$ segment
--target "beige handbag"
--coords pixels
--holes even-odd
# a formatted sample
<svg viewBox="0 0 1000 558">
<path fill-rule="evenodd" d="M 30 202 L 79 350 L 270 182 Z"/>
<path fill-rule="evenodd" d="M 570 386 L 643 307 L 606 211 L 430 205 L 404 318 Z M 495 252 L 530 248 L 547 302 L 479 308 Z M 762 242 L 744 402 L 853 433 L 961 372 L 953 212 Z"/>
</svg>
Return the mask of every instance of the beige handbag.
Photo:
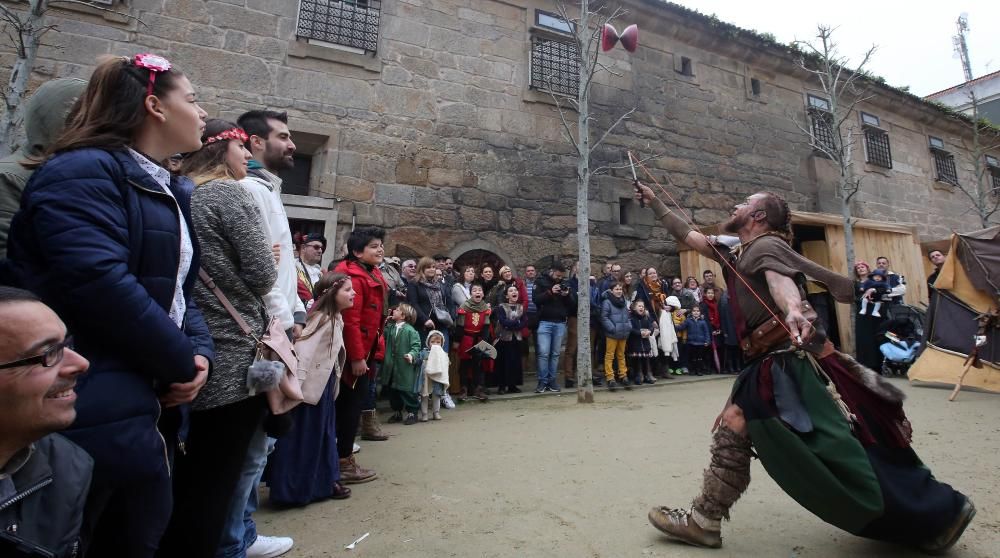
<svg viewBox="0 0 1000 558">
<path fill-rule="evenodd" d="M 302 382 L 302 390 L 304 402 L 313 405 L 318 403 L 330 380 L 331 373 L 336 376 L 330 388 L 335 399 L 338 394 L 340 379 L 346 359 L 346 351 L 343 344 L 343 319 L 338 313 L 333 320 L 318 312 L 312 312 L 302 334 L 295 343 L 295 349 L 298 356 L 298 367 L 297 374 Z"/>
<path fill-rule="evenodd" d="M 265 333 L 259 338 L 254 334 L 250 327 L 210 277 L 203 269 L 199 269 L 199 276 L 206 287 L 210 289 L 245 334 L 257 341 L 256 360 L 264 359 L 283 362 L 285 370 L 279 383 L 279 387 L 266 392 L 268 403 L 272 414 L 277 415 L 286 413 L 303 401 L 301 382 L 297 375 L 298 361 L 294 347 L 277 318 L 272 318 Z"/>
</svg>

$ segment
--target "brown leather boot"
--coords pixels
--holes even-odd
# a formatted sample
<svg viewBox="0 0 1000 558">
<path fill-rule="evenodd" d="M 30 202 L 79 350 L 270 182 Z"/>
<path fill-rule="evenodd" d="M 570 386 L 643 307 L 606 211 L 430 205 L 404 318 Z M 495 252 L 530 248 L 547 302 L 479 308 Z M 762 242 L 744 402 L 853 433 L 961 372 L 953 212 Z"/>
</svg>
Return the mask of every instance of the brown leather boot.
<svg viewBox="0 0 1000 558">
<path fill-rule="evenodd" d="M 652 525 L 673 539 L 693 545 L 708 548 L 718 548 L 722 547 L 721 532 L 717 521 L 707 521 L 714 524 L 703 528 L 693 516 L 694 512 L 686 510 L 663 507 L 655 507 L 648 513 L 648 519 Z"/>
<path fill-rule="evenodd" d="M 376 412 L 375 410 L 367 410 L 362 412 L 361 436 L 362 440 L 373 441 L 384 441 L 389 438 L 381 431 Z"/>
<path fill-rule="evenodd" d="M 362 468 L 357 464 L 353 455 L 347 458 L 339 458 L 339 466 L 341 474 L 341 478 L 340 483 L 345 484 L 358 484 L 367 482 L 377 479 L 377 474 L 375 471 Z"/>
</svg>

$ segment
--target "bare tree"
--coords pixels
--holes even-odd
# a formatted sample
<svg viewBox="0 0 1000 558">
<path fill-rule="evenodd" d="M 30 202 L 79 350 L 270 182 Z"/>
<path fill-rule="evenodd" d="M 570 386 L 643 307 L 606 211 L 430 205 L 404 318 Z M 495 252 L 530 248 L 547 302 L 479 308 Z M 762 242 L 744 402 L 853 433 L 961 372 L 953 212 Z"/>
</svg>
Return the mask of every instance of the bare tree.
<svg viewBox="0 0 1000 558">
<path fill-rule="evenodd" d="M 987 163 L 987 156 L 994 157 L 1000 147 L 1000 130 L 990 125 L 981 119 L 979 101 L 974 91 L 970 91 L 969 96 L 971 103 L 971 143 L 963 137 L 961 141 L 968 159 L 969 168 L 972 172 L 973 180 L 970 184 L 958 181 L 954 184 L 971 202 L 970 211 L 975 212 L 982 228 L 990 227 L 990 218 L 1000 210 L 1000 190 L 997 186 L 998 180 L 995 173 L 1000 173 L 1000 169 Z"/>
<path fill-rule="evenodd" d="M 600 71 L 619 75 L 599 61 L 601 28 L 624 13 L 620 7 L 607 14 L 607 7 L 603 5 L 591 12 L 589 0 L 579 0 L 579 16 L 571 15 L 569 7 L 562 1 L 557 4 L 559 15 L 571 25 L 579 79 L 578 91 L 575 99 L 552 94 L 560 117 L 565 137 L 574 147 L 577 157 L 577 233 L 579 266 L 577 275 L 579 283 L 577 318 L 577 344 L 576 351 L 578 362 L 576 383 L 578 403 L 593 403 L 590 326 L 590 285 L 591 261 L 589 219 L 589 186 L 591 177 L 597 173 L 609 171 L 611 166 L 595 169 L 591 167 L 591 157 L 612 132 L 636 111 L 634 107 L 621 114 L 596 140 L 592 140 L 590 94 L 595 75 Z M 571 109 L 578 113 L 575 133 L 568 120 L 567 113 Z"/>
<path fill-rule="evenodd" d="M 82 5 L 98 11 L 112 13 L 142 23 L 138 18 L 127 13 L 101 6 L 85 0 L 28 0 L 26 9 L 19 11 L 0 4 L 0 28 L 15 51 L 16 57 L 6 86 L 0 93 L 5 110 L 0 123 L 0 155 L 6 155 L 16 150 L 15 140 L 23 119 L 24 102 L 30 78 L 33 71 L 43 36 L 49 31 L 56 30 L 56 26 L 46 24 L 46 14 L 52 4 L 73 4 Z"/>
<path fill-rule="evenodd" d="M 45 24 L 45 13 L 47 9 L 47 0 L 29 0 L 28 9 L 23 13 L 16 12 L 0 4 L 0 19 L 3 25 L 3 30 L 16 51 L 16 58 L 11 70 L 7 85 L 0 95 L 3 99 L 5 111 L 0 123 L 0 149 L 5 156 L 15 150 L 14 139 L 23 119 L 23 105 L 30 76 L 34 67 L 42 36 L 53 27 Z"/>
<path fill-rule="evenodd" d="M 864 86 L 866 81 L 865 69 L 876 49 L 873 45 L 853 71 L 848 68 L 849 60 L 839 52 L 838 46 L 832 39 L 834 28 L 818 24 L 815 44 L 799 40 L 792 44 L 803 52 L 799 61 L 800 67 L 811 74 L 818 84 L 828 106 L 823 107 L 820 101 L 808 108 L 812 127 L 805 127 L 796 119 L 792 119 L 800 129 L 812 138 L 812 147 L 832 161 L 839 171 L 837 194 L 840 204 L 844 230 L 846 257 L 849 266 L 855 260 L 855 247 L 853 229 L 852 200 L 861 187 L 862 177 L 855 172 L 854 159 L 859 139 L 863 134 L 855 112 L 857 105 L 874 97 Z"/>
</svg>

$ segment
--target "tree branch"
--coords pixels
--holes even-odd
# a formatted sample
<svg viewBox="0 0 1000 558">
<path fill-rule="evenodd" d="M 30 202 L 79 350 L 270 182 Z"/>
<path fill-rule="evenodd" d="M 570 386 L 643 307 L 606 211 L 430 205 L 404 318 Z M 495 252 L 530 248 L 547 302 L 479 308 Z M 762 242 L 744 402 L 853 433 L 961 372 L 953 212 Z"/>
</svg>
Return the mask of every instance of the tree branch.
<svg viewBox="0 0 1000 558">
<path fill-rule="evenodd" d="M 122 11 L 97 5 L 85 0 L 49 0 L 49 5 L 60 3 L 86 6 L 99 11 L 116 15 L 135 21 L 145 27 L 149 27 L 138 17 Z"/>
<path fill-rule="evenodd" d="M 615 129 L 618 126 L 637 110 L 635 106 L 622 115 L 609 127 L 605 131 L 600 137 L 592 146 L 589 153 L 592 153 L 600 146 L 610 133 L 612 133 Z"/>
<path fill-rule="evenodd" d="M 570 127 L 565 117 L 563 109 L 559 101 L 558 96 L 551 92 L 550 93 L 556 105 L 557 113 L 559 114 L 563 129 L 568 141 L 572 144 L 578 156 L 582 156 L 582 153 L 576 140 L 573 135 Z"/>
<path fill-rule="evenodd" d="M 601 166 L 594 170 L 592 174 L 595 175 L 603 175 L 615 170 L 623 170 L 627 169 L 631 170 L 631 165 L 626 163 L 620 164 L 610 164 Z M 636 164 L 643 164 L 661 157 L 665 155 L 665 150 L 654 155 L 636 160 Z"/>
</svg>

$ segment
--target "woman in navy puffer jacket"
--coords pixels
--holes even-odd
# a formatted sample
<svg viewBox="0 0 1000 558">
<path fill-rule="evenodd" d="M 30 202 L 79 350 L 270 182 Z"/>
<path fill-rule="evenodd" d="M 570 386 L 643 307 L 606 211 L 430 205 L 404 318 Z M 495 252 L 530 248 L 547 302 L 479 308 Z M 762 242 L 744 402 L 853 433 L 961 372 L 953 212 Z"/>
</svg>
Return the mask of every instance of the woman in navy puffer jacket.
<svg viewBox="0 0 1000 558">
<path fill-rule="evenodd" d="M 170 516 L 171 504 L 170 458 L 181 420 L 178 408 L 194 399 L 207 377 L 213 355 L 212 339 L 191 295 L 199 266 L 199 253 L 190 218 L 191 182 L 172 175 L 158 163 L 175 153 L 199 150 L 205 114 L 196 102 L 191 83 L 159 56 L 139 55 L 133 58 L 113 57 L 98 64 L 61 137 L 49 149 L 54 155 L 32 176 L 12 225 L 5 272 L 7 279 L 35 292 L 60 315 L 75 338 L 76 350 L 91 360 L 90 371 L 77 382 L 77 419 L 65 435 L 92 454 L 96 466 L 83 520 L 85 553 L 95 556 L 153 556 Z"/>
</svg>

